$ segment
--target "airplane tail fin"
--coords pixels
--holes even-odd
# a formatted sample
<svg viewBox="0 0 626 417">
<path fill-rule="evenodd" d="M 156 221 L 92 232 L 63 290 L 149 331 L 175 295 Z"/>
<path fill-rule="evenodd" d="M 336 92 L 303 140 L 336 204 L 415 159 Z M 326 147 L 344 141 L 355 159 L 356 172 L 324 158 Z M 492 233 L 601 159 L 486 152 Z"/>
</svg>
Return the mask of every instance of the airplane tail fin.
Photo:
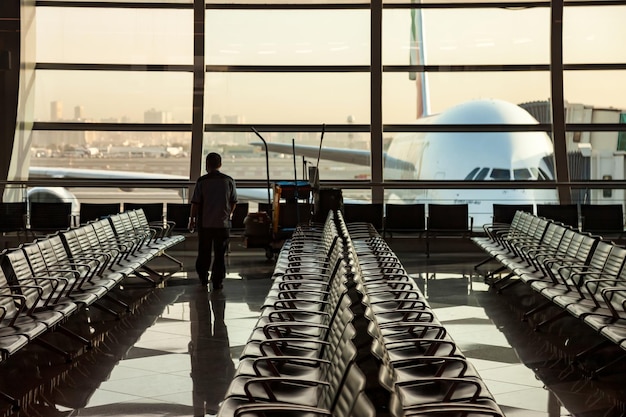
<svg viewBox="0 0 626 417">
<path fill-rule="evenodd" d="M 411 31 L 410 54 L 410 65 L 425 65 L 425 47 L 423 35 L 422 8 L 413 8 L 411 11 Z M 428 92 L 426 78 L 426 73 L 423 71 L 418 73 L 414 72 L 409 72 L 409 78 L 416 81 L 417 103 L 417 113 L 416 115 L 418 119 L 430 113 Z M 421 0 L 413 0 L 413 3 L 421 2 Z"/>
</svg>

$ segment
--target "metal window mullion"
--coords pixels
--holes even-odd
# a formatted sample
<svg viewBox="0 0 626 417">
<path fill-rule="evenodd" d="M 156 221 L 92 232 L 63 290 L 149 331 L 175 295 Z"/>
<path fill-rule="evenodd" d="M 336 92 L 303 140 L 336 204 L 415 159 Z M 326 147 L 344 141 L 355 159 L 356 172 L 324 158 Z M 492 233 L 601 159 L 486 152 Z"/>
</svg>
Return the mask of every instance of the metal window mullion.
<svg viewBox="0 0 626 417">
<path fill-rule="evenodd" d="M 551 62 L 550 76 L 551 80 L 552 116 L 552 122 L 554 147 L 556 178 L 557 183 L 562 184 L 569 183 L 569 173 L 567 153 L 567 146 L 565 132 L 565 116 L 563 82 L 563 0 L 553 0 L 551 3 L 551 31 L 550 40 L 551 52 L 550 56 Z M 557 189 L 560 204 L 570 204 L 572 200 L 571 193 L 571 187 L 567 185 L 558 185 Z"/>
<path fill-rule="evenodd" d="M 198 178 L 202 171 L 202 160 L 204 125 L 204 107 L 205 79 L 206 75 L 205 68 L 205 0 L 194 0 L 194 47 L 193 87 L 192 130 L 191 153 L 189 176 L 192 179 Z M 188 195 L 191 197 L 192 188 L 190 186 Z"/>
<path fill-rule="evenodd" d="M 371 52 L 370 93 L 371 111 L 370 122 L 371 126 L 370 145 L 371 177 L 373 183 L 382 184 L 383 180 L 383 128 L 382 105 L 382 74 L 383 70 L 382 61 L 382 0 L 371 0 L 370 20 Z M 380 203 L 384 201 L 384 186 L 372 186 L 372 202 L 376 203 Z"/>
</svg>

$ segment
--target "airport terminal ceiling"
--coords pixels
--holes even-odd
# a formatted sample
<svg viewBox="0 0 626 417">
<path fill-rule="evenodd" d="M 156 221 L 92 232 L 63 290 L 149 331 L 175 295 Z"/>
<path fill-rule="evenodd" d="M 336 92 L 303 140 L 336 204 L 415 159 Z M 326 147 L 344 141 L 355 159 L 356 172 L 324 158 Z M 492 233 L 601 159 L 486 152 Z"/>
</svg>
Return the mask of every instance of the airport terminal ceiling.
<svg viewBox="0 0 626 417">
<path fill-rule="evenodd" d="M 178 191 L 190 185 L 203 171 L 202 155 L 214 150 L 224 155 L 224 171 L 234 176 L 253 201 L 268 177 L 264 147 L 253 128 L 269 143 L 269 177 L 272 181 L 307 178 L 309 168 L 318 164 L 321 182 L 344 188 L 349 199 L 365 201 L 389 199 L 406 202 L 521 201 L 559 202 L 566 191 L 574 201 L 623 202 L 623 153 L 626 148 L 622 109 L 626 109 L 622 80 L 626 69 L 624 3 L 564 3 L 529 2 L 528 8 L 501 2 L 479 5 L 467 2 L 247 1 L 127 1 L 107 2 L 38 0 L 30 9 L 22 2 L 21 46 L 21 62 L 19 104 L 25 111 L 18 115 L 8 180 L 26 181 L 48 176 L 58 187 L 80 178 L 90 178 L 95 186 L 102 182 L 164 179 L 176 201 L 188 195 Z M 616 192 L 602 192 L 603 185 L 583 186 L 571 183 L 591 180 L 610 181 Z M 85 193 L 84 187 L 67 187 L 80 198 L 95 199 L 99 192 Z M 565 107 L 552 109 L 553 97 L 563 96 Z M 111 189 L 110 197 L 125 200 L 129 194 Z M 554 24 L 555 13 L 563 12 L 562 27 Z M 4 198 L 23 198 L 23 193 Z"/>
</svg>

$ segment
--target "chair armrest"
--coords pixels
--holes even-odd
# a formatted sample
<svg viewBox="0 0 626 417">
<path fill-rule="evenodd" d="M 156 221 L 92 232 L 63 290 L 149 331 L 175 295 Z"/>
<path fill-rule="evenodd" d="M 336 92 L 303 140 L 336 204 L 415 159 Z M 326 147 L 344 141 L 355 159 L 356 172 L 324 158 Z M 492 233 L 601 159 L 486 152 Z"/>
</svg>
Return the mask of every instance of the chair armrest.
<svg viewBox="0 0 626 417">
<path fill-rule="evenodd" d="M 330 345 L 330 343 L 326 341 L 313 339 L 287 338 L 283 338 L 281 339 L 272 339 L 261 341 L 259 345 L 260 350 L 263 356 L 271 356 L 267 353 L 271 353 L 276 356 L 284 356 L 280 349 L 280 345 L 289 346 L 290 343 L 294 345 L 300 345 L 298 347 L 304 350 L 311 350 L 301 346 L 302 343 L 305 343 L 309 345 L 318 345 L 321 347 Z M 270 352 L 265 348 L 271 348 L 272 352 Z"/>
<path fill-rule="evenodd" d="M 253 377 L 246 381 L 243 388 L 248 400 L 254 402 L 255 398 L 251 391 L 251 385 L 261 385 L 268 396 L 270 402 L 276 402 L 277 399 L 274 393 L 269 386 L 276 384 L 288 384 L 302 386 L 308 386 L 312 387 L 319 386 L 331 386 L 328 382 L 324 381 L 310 380 L 292 377 Z"/>
<path fill-rule="evenodd" d="M 252 363 L 252 367 L 256 375 L 260 377 L 265 376 L 273 376 L 278 377 L 281 375 L 275 365 L 277 363 L 300 365 L 304 367 L 316 367 L 322 364 L 329 365 L 332 363 L 328 360 L 317 358 L 309 358 L 297 356 L 269 356 L 267 357 L 259 357 L 254 359 Z M 273 375 L 263 375 L 260 368 L 260 363 L 266 363 Z"/>
</svg>

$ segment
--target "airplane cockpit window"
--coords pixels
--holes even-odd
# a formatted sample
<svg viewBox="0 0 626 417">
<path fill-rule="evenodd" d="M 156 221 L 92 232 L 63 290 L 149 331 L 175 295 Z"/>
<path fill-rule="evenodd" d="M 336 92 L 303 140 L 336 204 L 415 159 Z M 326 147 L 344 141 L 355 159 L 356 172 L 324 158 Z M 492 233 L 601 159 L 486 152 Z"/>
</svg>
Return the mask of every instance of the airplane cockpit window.
<svg viewBox="0 0 626 417">
<path fill-rule="evenodd" d="M 510 171 L 507 169 L 500 169 L 494 168 L 491 173 L 490 178 L 490 179 L 497 180 L 510 180 L 511 178 Z"/>
<path fill-rule="evenodd" d="M 515 181 L 516 180 L 530 180 L 534 178 L 533 175 L 529 169 L 525 168 L 522 168 L 518 169 L 514 169 L 513 173 Z"/>
<path fill-rule="evenodd" d="M 545 180 L 550 180 L 550 176 L 549 176 L 540 168 L 539 167 L 538 172 L 539 173 L 537 177 L 540 180 L 547 181 Z"/>
<path fill-rule="evenodd" d="M 550 176 L 545 173 L 541 168 L 530 168 L 530 169 L 534 176 L 537 180 L 541 180 L 543 181 L 550 180 Z"/>
<path fill-rule="evenodd" d="M 478 167 L 477 167 L 473 169 L 472 170 L 465 178 L 466 181 L 471 181 L 480 168 Z"/>
<path fill-rule="evenodd" d="M 473 180 L 478 181 L 487 179 L 506 181 L 511 180 L 511 171 L 507 169 L 496 168 L 492 169 L 488 168 L 481 168 L 477 167 L 470 171 L 465 178 L 466 182 Z M 531 180 L 536 179 L 543 180 L 547 180 L 548 176 L 541 169 L 533 168 L 521 168 L 513 170 L 513 179 L 518 180 Z"/>
<path fill-rule="evenodd" d="M 488 168 L 482 168 L 479 173 L 478 173 L 474 179 L 475 180 L 484 180 L 489 172 L 490 169 Z"/>
</svg>

